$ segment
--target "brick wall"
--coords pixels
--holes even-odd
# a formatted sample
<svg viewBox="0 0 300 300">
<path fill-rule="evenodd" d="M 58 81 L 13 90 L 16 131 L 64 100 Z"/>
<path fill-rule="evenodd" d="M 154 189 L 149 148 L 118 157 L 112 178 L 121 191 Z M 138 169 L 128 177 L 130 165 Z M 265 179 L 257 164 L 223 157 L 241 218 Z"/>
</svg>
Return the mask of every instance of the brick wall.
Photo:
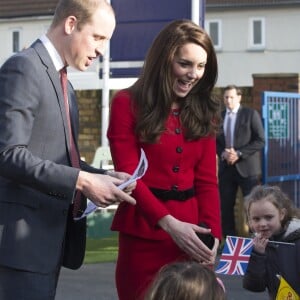
<svg viewBox="0 0 300 300">
<path fill-rule="evenodd" d="M 93 159 L 96 148 L 100 145 L 101 141 L 101 91 L 97 90 L 90 90 L 86 91 L 76 91 L 78 101 L 80 122 L 79 141 L 79 148 L 81 156 L 87 161 L 85 162 L 91 163 Z"/>
<path fill-rule="evenodd" d="M 295 93 L 300 93 L 300 81 L 298 73 L 278 73 L 274 74 L 252 74 L 253 80 L 253 107 L 259 111 L 261 110 L 261 93 L 264 91 L 288 92 Z"/>
</svg>

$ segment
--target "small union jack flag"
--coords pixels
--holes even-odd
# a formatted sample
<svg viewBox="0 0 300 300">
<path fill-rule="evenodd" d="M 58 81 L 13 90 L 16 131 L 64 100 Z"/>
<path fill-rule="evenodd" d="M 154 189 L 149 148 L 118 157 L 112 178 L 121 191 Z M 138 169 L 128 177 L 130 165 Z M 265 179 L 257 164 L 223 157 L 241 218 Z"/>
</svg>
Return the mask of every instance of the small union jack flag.
<svg viewBox="0 0 300 300">
<path fill-rule="evenodd" d="M 216 273 L 229 275 L 244 275 L 247 268 L 248 262 L 252 251 L 253 245 L 253 240 L 250 238 L 246 238 L 230 236 L 227 236 L 222 254 L 220 259 L 219 264 L 216 270 Z"/>
</svg>

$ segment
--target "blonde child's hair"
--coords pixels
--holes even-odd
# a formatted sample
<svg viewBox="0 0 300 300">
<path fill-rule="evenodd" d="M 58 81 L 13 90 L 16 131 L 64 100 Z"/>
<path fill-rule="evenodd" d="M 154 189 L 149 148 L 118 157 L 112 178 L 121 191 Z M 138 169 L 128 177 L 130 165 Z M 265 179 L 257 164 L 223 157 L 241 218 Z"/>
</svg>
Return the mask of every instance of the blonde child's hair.
<svg viewBox="0 0 300 300">
<path fill-rule="evenodd" d="M 190 261 L 191 262 L 177 262 L 164 266 L 158 274 L 153 283 L 150 287 L 146 295 L 145 300 L 202 300 L 225 300 L 225 292 L 218 281 L 214 271 L 198 263 Z"/>
<path fill-rule="evenodd" d="M 259 185 L 254 187 L 250 193 L 245 198 L 245 213 L 249 222 L 249 217 L 250 209 L 252 204 L 259 201 L 264 200 L 271 202 L 277 209 L 281 211 L 281 210 L 285 209 L 285 214 L 283 219 L 281 222 L 282 228 L 294 217 L 300 218 L 300 210 L 294 207 L 293 203 L 287 195 L 277 186 Z"/>
</svg>

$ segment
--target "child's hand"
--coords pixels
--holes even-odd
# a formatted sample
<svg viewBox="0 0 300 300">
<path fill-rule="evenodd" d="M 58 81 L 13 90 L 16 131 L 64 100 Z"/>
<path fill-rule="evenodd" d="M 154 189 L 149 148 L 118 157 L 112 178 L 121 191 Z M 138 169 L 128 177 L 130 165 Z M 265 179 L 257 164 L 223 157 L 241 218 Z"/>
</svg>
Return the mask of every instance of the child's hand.
<svg viewBox="0 0 300 300">
<path fill-rule="evenodd" d="M 260 233 L 256 233 L 254 239 L 253 238 L 254 250 L 257 252 L 261 254 L 263 254 L 265 253 L 265 249 L 269 240 L 261 235 Z"/>
</svg>

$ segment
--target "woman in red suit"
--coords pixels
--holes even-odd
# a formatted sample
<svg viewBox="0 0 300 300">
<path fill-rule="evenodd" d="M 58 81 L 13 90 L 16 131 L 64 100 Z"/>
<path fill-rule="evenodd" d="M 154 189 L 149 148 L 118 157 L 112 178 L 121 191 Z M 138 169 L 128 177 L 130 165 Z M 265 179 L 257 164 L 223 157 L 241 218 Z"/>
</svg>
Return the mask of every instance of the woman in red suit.
<svg viewBox="0 0 300 300">
<path fill-rule="evenodd" d="M 207 33 L 196 24 L 188 20 L 177 20 L 167 25 L 157 36 L 148 52 L 141 75 L 134 85 L 127 89 L 118 92 L 113 99 L 108 134 L 115 170 L 132 173 L 138 164 L 141 148 L 145 151 L 148 162 L 148 170 L 142 179 L 138 180 L 133 195 L 137 202 L 136 206 L 121 203 L 113 220 L 112 230 L 119 231 L 119 253 L 116 270 L 116 281 L 119 299 L 124 300 L 142 299 L 145 291 L 161 267 L 174 261 L 193 260 L 206 265 L 213 265 L 221 236 L 220 213 L 216 171 L 216 145 L 215 136 L 218 124 L 219 102 L 212 99 L 211 93 L 217 79 L 217 60 L 213 45 Z M 215 237 L 212 249 L 208 248 L 195 233 L 211 234 Z M 198 227 L 203 222 L 208 228 Z"/>
</svg>

